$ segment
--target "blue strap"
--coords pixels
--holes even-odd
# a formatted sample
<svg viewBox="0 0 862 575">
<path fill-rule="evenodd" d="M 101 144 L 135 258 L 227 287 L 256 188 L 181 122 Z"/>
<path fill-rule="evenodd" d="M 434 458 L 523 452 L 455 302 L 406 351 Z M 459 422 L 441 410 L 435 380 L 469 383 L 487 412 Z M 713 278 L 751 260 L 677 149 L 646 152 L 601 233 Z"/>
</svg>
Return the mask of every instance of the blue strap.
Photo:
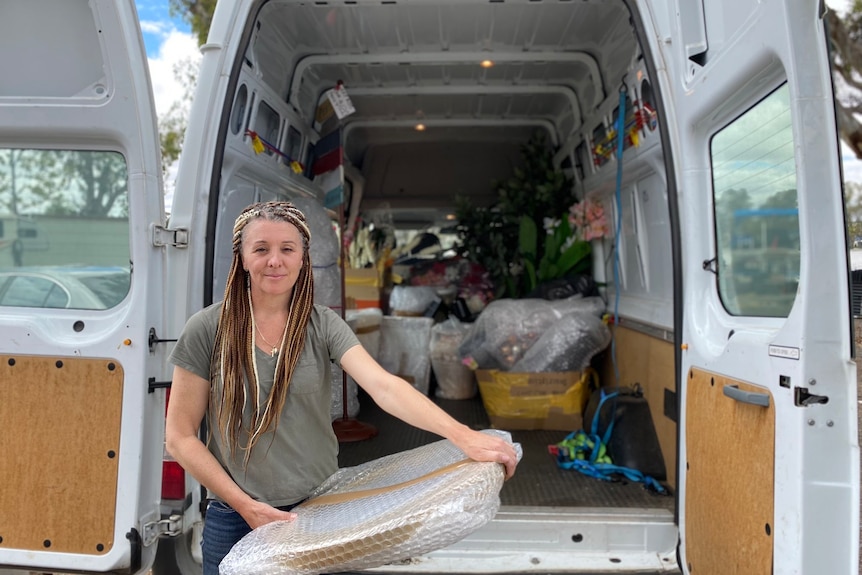
<svg viewBox="0 0 862 575">
<path fill-rule="evenodd" d="M 610 393 L 605 392 L 604 388 L 600 388 L 600 400 L 593 416 L 593 420 L 591 426 L 591 435 L 598 436 L 598 427 L 602 406 L 604 402 L 619 395 L 618 391 Z M 614 413 L 615 409 L 612 409 L 610 422 L 603 435 L 602 439 L 602 443 L 606 445 L 608 444 L 613 428 L 615 420 Z"/>
<path fill-rule="evenodd" d="M 616 398 L 619 394 L 619 390 L 607 394 L 604 389 L 600 388 L 600 399 L 591 423 L 591 433 L 580 430 L 569 433 L 556 447 L 554 451 L 557 465 L 563 469 L 573 469 L 585 475 L 605 481 L 612 481 L 614 475 L 622 475 L 631 481 L 642 483 L 648 488 L 662 494 L 666 493 L 666 489 L 658 481 L 636 469 L 621 466 L 610 463 L 596 461 L 603 450 L 607 454 L 607 446 L 612 432 L 615 419 L 615 408 L 611 412 L 611 420 L 601 439 L 598 435 L 598 424 L 603 404 L 609 399 Z M 579 448 L 573 449 L 569 441 L 583 435 Z M 605 459 L 610 462 L 610 457 Z"/>
<path fill-rule="evenodd" d="M 622 218 L 622 203 L 621 194 L 623 170 L 624 134 L 625 126 L 627 91 L 625 84 L 620 87 L 619 114 L 617 121 L 617 166 L 615 192 L 616 215 L 615 236 L 613 247 L 614 253 L 613 271 L 614 285 L 614 325 L 618 325 L 619 317 L 619 301 L 621 288 L 620 279 L 620 249 Z M 611 357 L 614 370 L 615 380 L 619 384 L 619 371 L 616 359 L 616 338 L 612 335 L 611 344 Z"/>
</svg>

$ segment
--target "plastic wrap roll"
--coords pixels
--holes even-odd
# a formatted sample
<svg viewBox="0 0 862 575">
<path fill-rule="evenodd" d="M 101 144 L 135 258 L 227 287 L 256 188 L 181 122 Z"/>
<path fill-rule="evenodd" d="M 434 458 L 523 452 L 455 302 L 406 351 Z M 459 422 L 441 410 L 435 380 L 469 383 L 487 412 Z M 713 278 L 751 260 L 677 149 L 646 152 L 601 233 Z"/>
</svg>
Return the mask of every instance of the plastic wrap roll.
<svg viewBox="0 0 862 575">
<path fill-rule="evenodd" d="M 451 545 L 484 525 L 496 515 L 500 505 L 499 493 L 504 481 L 504 467 L 497 463 L 471 461 L 447 439 L 381 458 L 358 466 L 341 469 L 324 482 L 306 502 L 294 508 L 297 520 L 274 522 L 254 530 L 236 544 L 220 565 L 221 575 L 310 575 L 367 569 L 417 556 Z M 484 433 L 495 434 L 511 441 L 510 433 L 498 430 L 485 430 Z M 519 444 L 514 444 L 519 460 L 523 452 Z"/>
</svg>

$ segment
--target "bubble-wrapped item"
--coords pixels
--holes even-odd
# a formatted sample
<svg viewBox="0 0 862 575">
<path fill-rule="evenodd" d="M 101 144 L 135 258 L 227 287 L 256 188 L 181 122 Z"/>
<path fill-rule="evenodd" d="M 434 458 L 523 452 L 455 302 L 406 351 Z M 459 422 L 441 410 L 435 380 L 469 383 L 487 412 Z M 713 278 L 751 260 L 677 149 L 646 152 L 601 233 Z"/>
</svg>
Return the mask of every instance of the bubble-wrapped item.
<svg viewBox="0 0 862 575">
<path fill-rule="evenodd" d="M 382 316 L 381 325 L 381 341 L 378 361 L 384 369 L 405 379 L 423 394 L 428 395 L 430 387 L 430 357 L 429 350 L 432 326 L 434 322 L 433 318 L 421 317 Z"/>
<path fill-rule="evenodd" d="M 432 303 L 441 298 L 437 295 L 438 288 L 430 286 L 420 286 L 396 285 L 393 288 L 389 297 L 389 306 L 393 314 L 399 315 L 404 315 L 421 316 Z"/>
<path fill-rule="evenodd" d="M 518 363 L 542 335 L 562 317 L 573 312 L 587 313 L 600 318 L 606 306 L 600 297 L 584 297 L 577 295 L 559 300 L 529 299 L 502 299 L 491 302 L 481 313 L 459 348 L 459 355 L 469 362 L 473 368 L 509 371 Z"/>
<path fill-rule="evenodd" d="M 499 493 L 504 481 L 504 467 L 497 463 L 472 461 L 449 440 L 441 440 L 421 447 L 387 456 L 353 467 L 340 469 L 315 490 L 307 501 L 293 509 L 298 517 L 293 521 L 278 521 L 255 529 L 236 544 L 220 564 L 220 575 L 311 575 L 367 569 L 411 558 L 451 545 L 483 526 L 495 516 L 500 506 Z M 483 433 L 495 434 L 511 442 L 510 433 L 498 430 L 484 430 Z M 520 444 L 513 444 L 519 459 L 523 456 Z"/>
<path fill-rule="evenodd" d="M 341 316 L 342 302 L 342 288 L 340 271 L 337 265 L 333 264 L 326 266 L 318 266 L 315 264 L 312 268 L 314 291 L 314 303 L 330 307 Z"/>
<path fill-rule="evenodd" d="M 437 384 L 435 395 L 440 398 L 447 399 L 468 399 L 474 397 L 478 391 L 477 383 L 473 371 L 463 364 L 458 353 L 459 346 L 470 329 L 470 324 L 460 322 L 457 318 L 451 317 L 446 320 L 433 326 L 431 335 L 430 352 L 431 365 Z"/>
<path fill-rule="evenodd" d="M 323 267 L 336 264 L 340 255 L 339 251 L 340 247 L 334 224 L 333 217 L 319 201 L 309 197 L 298 197 L 291 200 L 305 215 L 311 236 L 311 241 L 309 247 L 309 254 L 313 265 Z"/>
<path fill-rule="evenodd" d="M 547 329 L 514 365 L 510 371 L 517 372 L 548 372 L 581 371 L 588 367 L 593 356 L 607 347 L 610 343 L 612 335 L 609 329 L 602 319 L 588 313 L 574 312 L 563 316 Z"/>
<path fill-rule="evenodd" d="M 358 393 L 358 384 L 349 376 L 344 380 L 344 372 L 340 366 L 332 364 L 332 376 L 330 416 L 332 420 L 341 419 L 344 417 L 344 393 L 346 384 L 347 400 L 347 416 L 354 419 L 358 414 L 360 409 L 360 405 Z"/>
<path fill-rule="evenodd" d="M 376 360 L 378 357 L 380 349 L 381 331 L 381 326 L 383 315 L 381 308 L 365 308 L 361 309 L 351 309 L 345 310 L 345 319 L 367 352 Z"/>
</svg>

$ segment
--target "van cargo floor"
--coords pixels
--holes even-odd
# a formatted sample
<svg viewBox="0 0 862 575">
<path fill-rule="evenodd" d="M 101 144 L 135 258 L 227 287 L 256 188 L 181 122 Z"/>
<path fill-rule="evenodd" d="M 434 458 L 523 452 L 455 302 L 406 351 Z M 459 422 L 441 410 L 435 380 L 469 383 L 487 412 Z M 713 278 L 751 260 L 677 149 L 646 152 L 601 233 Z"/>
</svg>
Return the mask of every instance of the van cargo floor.
<svg viewBox="0 0 862 575">
<path fill-rule="evenodd" d="M 675 497 L 655 494 L 639 483 L 626 481 L 607 482 L 584 475 L 574 470 L 560 469 L 548 451 L 548 446 L 563 440 L 568 432 L 541 430 L 529 431 L 513 430 L 512 439 L 522 445 L 523 457 L 514 476 L 505 483 L 501 491 L 501 505 L 521 506 L 655 508 L 673 510 Z M 379 409 L 364 393 L 360 390 L 360 409 L 356 420 L 377 427 L 378 435 L 369 439 L 340 443 L 339 465 L 343 467 L 352 466 L 384 456 L 414 448 L 441 439 L 435 435 L 407 425 Z M 489 428 L 489 420 L 479 396 L 466 400 L 431 399 L 458 420 L 476 429 Z"/>
</svg>

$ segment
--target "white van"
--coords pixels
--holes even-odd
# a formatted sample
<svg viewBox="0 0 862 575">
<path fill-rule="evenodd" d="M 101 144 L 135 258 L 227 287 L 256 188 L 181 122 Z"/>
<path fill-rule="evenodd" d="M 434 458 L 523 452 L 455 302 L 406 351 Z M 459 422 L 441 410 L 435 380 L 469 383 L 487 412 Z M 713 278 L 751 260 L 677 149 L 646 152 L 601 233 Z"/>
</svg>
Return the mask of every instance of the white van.
<svg viewBox="0 0 862 575">
<path fill-rule="evenodd" d="M 107 306 L 73 305 L 68 308 L 4 305 L 0 312 L 0 568 L 33 572 L 136 573 L 148 571 L 160 550 L 156 572 L 198 572 L 202 489 L 163 456 L 163 430 L 171 345 L 192 313 L 221 297 L 230 258 L 230 231 L 238 211 L 252 201 L 304 197 L 324 204 L 332 188 L 308 171 L 327 133 L 336 133 L 346 178 L 345 218 L 384 209 L 396 226 L 436 224 L 452 210 L 456 192 L 486 203 L 494 196 L 489 182 L 511 172 L 522 146 L 537 129 L 555 150 L 554 163 L 572 177 L 578 196 L 602 202 L 614 216 L 612 237 L 594 242 L 593 273 L 615 318 L 615 362 L 596 366 L 644 389 L 667 471 L 670 496 L 653 496 L 636 484 L 606 483 L 555 467 L 544 448 L 563 434 L 521 430 L 514 437 L 529 448 L 514 478 L 503 488 L 501 512 L 488 525 L 448 548 L 374 571 L 425 573 L 518 573 L 853 574 L 858 573 L 859 473 L 856 382 L 841 174 L 823 3 L 800 0 L 219 0 L 204 52 L 168 222 L 165 215 L 156 123 L 145 54 L 133 0 L 12 0 L 0 7 L 0 193 L 4 212 L 25 217 L 39 228 L 40 245 L 3 260 L 10 267 L 77 265 L 121 267 L 132 273 Z M 339 119 L 316 114 L 332 89 L 346 90 L 355 111 Z M 629 131 L 621 162 L 612 147 L 620 108 L 645 120 Z M 378 439 L 343 445 L 344 456 L 375 458 L 374 442 L 395 434 L 381 429 Z M 769 226 L 779 212 L 781 235 Z"/>
</svg>

